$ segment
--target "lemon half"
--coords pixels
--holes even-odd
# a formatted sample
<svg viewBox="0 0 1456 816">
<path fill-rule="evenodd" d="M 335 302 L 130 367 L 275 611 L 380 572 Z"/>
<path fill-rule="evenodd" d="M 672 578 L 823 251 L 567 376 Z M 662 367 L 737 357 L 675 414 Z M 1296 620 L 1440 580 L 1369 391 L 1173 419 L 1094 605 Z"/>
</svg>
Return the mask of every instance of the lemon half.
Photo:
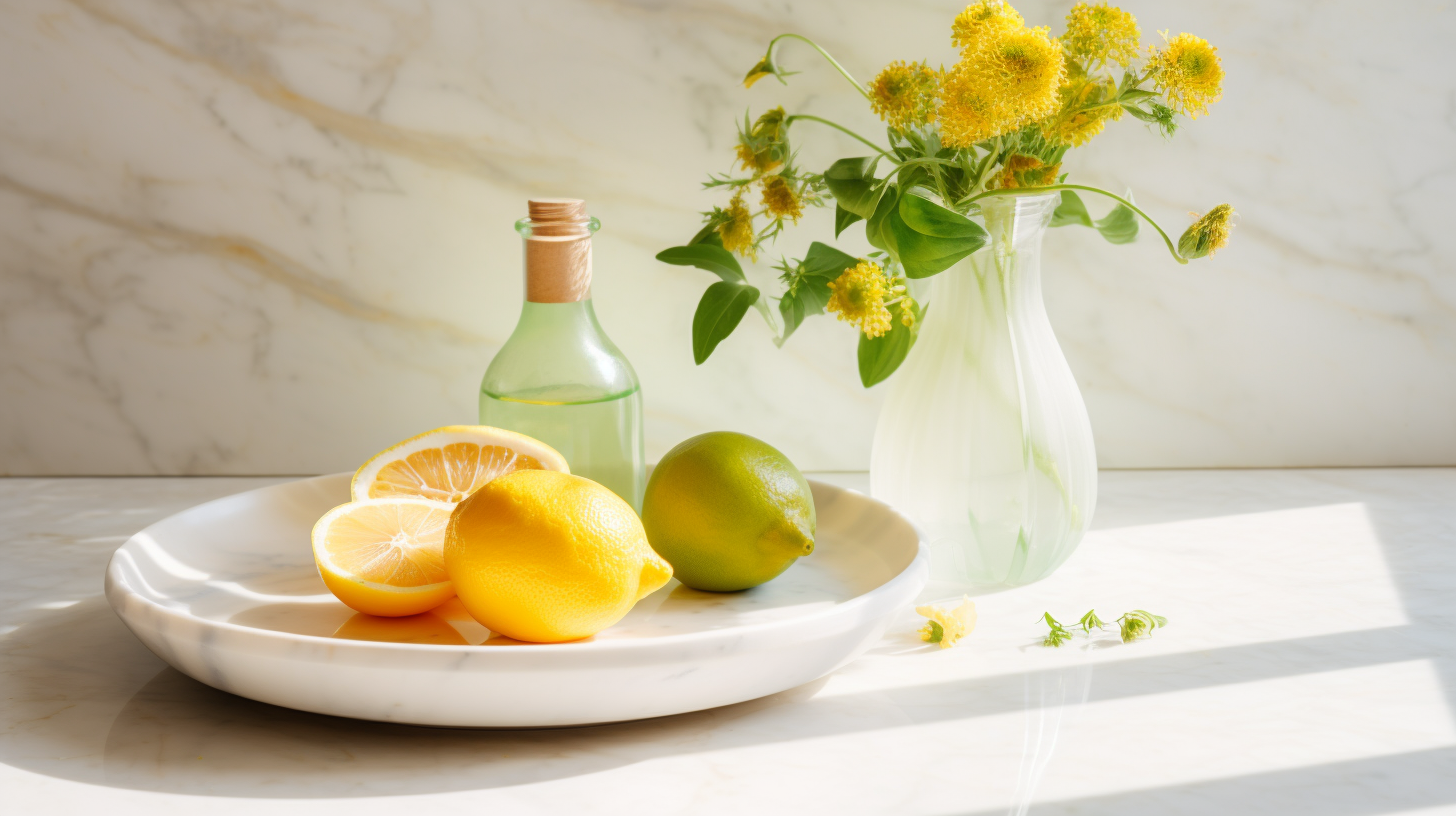
<svg viewBox="0 0 1456 816">
<path fill-rule="evenodd" d="M 312 535 L 313 553 L 320 574 L 326 586 L 344 604 L 357 611 L 373 615 L 393 617 L 418 614 L 433 609 L 454 596 L 455 591 L 445 571 L 443 549 L 446 530 L 454 504 L 412 497 L 396 497 L 346 503 L 327 512 L 315 525 Z"/>
<path fill-rule="evenodd" d="M 439 428 L 413 437 L 384 450 L 370 459 L 356 472 L 351 485 L 351 494 L 355 501 L 396 496 L 413 496 L 456 504 L 496 477 L 524 469 L 569 472 L 568 463 L 559 452 L 542 442 L 521 434 L 488 426 L 455 425 Z"/>
</svg>

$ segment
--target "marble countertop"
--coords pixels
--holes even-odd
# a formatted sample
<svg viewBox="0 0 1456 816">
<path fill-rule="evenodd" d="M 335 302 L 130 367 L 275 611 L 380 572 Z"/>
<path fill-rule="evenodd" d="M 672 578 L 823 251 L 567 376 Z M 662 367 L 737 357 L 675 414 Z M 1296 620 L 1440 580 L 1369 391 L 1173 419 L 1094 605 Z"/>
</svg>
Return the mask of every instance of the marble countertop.
<svg viewBox="0 0 1456 816">
<path fill-rule="evenodd" d="M 867 656 L 823 680 L 750 703 L 658 720 L 556 731 L 455 731 L 348 721 L 276 708 L 217 692 L 169 669 L 126 630 L 101 597 L 101 576 L 109 554 L 137 529 L 192 504 L 279 480 L 254 478 L 0 479 L 0 809 L 8 814 L 53 813 L 372 813 L 758 813 L 1037 814 L 1367 814 L 1452 812 L 1456 797 L 1456 469 L 1401 470 L 1123 471 L 1105 472 L 1095 527 L 1066 567 L 1044 583 L 979 598 L 980 625 L 961 647 L 944 651 L 917 643 L 909 610 Z M 1120 645 L 1113 634 L 1057 650 L 1037 646 L 1043 610 L 1073 621 L 1091 606 L 1106 618 L 1140 606 L 1171 620 L 1152 640 Z M 863 489 L 862 473 L 819 477 Z"/>
</svg>

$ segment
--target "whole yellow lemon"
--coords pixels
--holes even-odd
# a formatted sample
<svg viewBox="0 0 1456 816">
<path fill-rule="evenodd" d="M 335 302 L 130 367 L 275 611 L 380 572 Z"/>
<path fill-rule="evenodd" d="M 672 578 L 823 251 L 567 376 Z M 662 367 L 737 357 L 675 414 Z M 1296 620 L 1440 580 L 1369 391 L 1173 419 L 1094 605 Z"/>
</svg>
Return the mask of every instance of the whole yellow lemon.
<svg viewBox="0 0 1456 816">
<path fill-rule="evenodd" d="M 444 545 L 444 566 L 460 600 L 472 617 L 491 631 L 525 642 L 561 642 L 586 638 L 618 622 L 637 601 L 669 582 L 673 568 L 649 547 L 641 522 L 630 506 L 609 489 L 584 477 L 548 470 L 520 470 L 493 480 L 460 503 L 449 518 Z"/>
<path fill-rule="evenodd" d="M 653 471 L 645 490 L 642 519 L 651 546 L 672 565 L 675 578 L 692 588 L 711 591 L 734 591 L 754 587 L 778 576 L 800 557 L 813 552 L 817 518 L 809 483 L 787 457 L 768 444 L 750 436 L 729 432 L 712 432 L 688 439 L 668 452 Z"/>
</svg>

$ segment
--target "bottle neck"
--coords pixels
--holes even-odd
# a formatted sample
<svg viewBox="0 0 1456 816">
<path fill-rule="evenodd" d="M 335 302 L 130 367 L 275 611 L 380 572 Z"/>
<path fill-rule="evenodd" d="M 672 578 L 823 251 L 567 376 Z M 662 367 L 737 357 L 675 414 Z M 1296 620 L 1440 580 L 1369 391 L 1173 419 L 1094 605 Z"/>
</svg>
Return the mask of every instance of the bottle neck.
<svg viewBox="0 0 1456 816">
<path fill-rule="evenodd" d="M 592 258 L 591 234 L 583 230 L 563 230 L 561 235 L 549 230 L 538 230 L 523 239 L 525 298 L 528 304 L 554 304 L 588 302 L 591 296 Z"/>
<path fill-rule="evenodd" d="M 584 202 L 577 199 L 534 199 L 529 202 L 530 215 L 514 225 L 523 238 L 523 266 L 526 300 L 531 303 L 571 303 L 590 299 L 592 271 L 592 235 L 600 226 L 600 221 L 586 214 Z"/>
<path fill-rule="evenodd" d="M 612 345 L 594 312 L 593 301 L 589 298 L 577 301 L 544 303 L 525 300 L 516 328 L 508 342 L 545 349 L 564 344 L 580 348 L 595 349 Z"/>
</svg>

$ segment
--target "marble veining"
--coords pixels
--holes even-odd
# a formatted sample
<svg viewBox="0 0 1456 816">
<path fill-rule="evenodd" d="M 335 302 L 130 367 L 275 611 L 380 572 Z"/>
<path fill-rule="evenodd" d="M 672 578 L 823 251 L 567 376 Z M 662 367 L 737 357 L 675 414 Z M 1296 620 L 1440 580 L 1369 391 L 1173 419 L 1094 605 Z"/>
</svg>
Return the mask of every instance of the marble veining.
<svg viewBox="0 0 1456 816">
<path fill-rule="evenodd" d="M 862 79 L 893 58 L 951 59 L 945 33 L 957 2 L 897 4 L 893 26 L 874 2 L 561 2 L 316 4 L 303 2 L 38 0 L 0 7 L 0 474 L 224 474 L 329 472 L 353 467 L 373 450 L 428 427 L 473 419 L 478 377 L 514 324 L 520 298 L 517 236 L 510 230 L 528 195 L 582 195 L 606 224 L 596 240 L 596 305 L 605 326 L 636 366 L 646 389 L 650 459 L 692 433 L 727 427 L 769 439 L 807 469 L 864 469 L 881 391 L 858 386 L 850 328 L 814 320 L 777 352 L 754 316 L 700 368 L 689 353 L 692 306 L 708 281 L 700 271 L 656 264 L 653 253 L 686 237 L 715 198 L 697 189 L 704 172 L 726 168 L 735 118 L 777 104 L 875 129 L 852 95 L 802 48 L 784 54 L 802 73 L 787 89 L 767 82 L 745 92 L 738 81 L 771 35 L 789 29 L 819 37 Z M 1053 324 L 1086 397 L 1103 466 L 1436 464 L 1456 462 L 1456 276 L 1452 276 L 1456 77 L 1447 45 L 1456 34 L 1456 10 L 1432 0 L 1376 7 L 1351 0 L 1323 5 L 1133 1 L 1148 39 L 1161 28 L 1198 32 L 1218 45 L 1228 70 L 1225 100 L 1167 144 L 1126 120 L 1069 162 L 1080 179 L 1133 193 L 1176 231 L 1188 212 L 1230 200 L 1242 213 L 1233 244 L 1212 261 L 1178 268 L 1153 240 L 1112 248 L 1089 232 L 1054 231 L 1045 252 L 1046 295 Z M 800 133 L 810 167 L 855 152 L 854 143 L 830 132 Z M 789 256 L 830 233 L 828 214 L 816 211 L 779 247 Z M 1070 0 L 1025 0 L 1017 5 L 1032 24 L 1056 24 Z M 772 289 L 771 257 L 748 274 Z"/>
</svg>

